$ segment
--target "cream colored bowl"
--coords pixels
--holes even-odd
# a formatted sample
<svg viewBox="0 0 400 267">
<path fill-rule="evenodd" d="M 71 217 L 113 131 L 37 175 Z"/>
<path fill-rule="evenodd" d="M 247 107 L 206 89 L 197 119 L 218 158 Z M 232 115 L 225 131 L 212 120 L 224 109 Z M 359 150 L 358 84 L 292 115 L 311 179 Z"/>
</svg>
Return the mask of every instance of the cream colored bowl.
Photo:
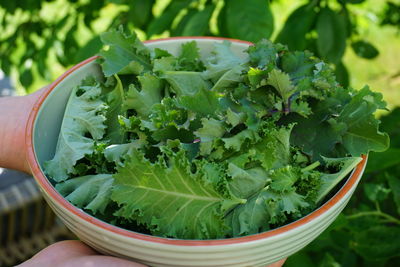
<svg viewBox="0 0 400 267">
<path fill-rule="evenodd" d="M 95 56 L 75 66 L 69 70 L 47 88 L 35 105 L 30 115 L 26 132 L 26 141 L 28 149 L 28 159 L 30 167 L 48 203 L 67 226 L 73 232 L 84 242 L 100 252 L 141 262 L 153 266 L 264 266 L 289 256 L 298 251 L 312 241 L 331 224 L 347 204 L 361 177 L 366 163 L 366 156 L 358 165 L 342 188 L 329 200 L 317 210 L 306 216 L 294 222 L 279 228 L 262 233 L 243 237 L 217 240 L 181 240 L 156 237 L 122 229 L 95 218 L 69 203 L 58 193 L 44 175 L 42 167 L 44 162 L 53 157 L 66 103 L 72 88 L 77 85 L 88 75 L 101 75 L 100 67 L 95 61 Z M 213 38 L 190 37 L 192 38 L 174 38 L 151 41 L 145 44 L 150 48 L 158 47 L 169 50 L 172 54 L 177 53 L 178 49 L 182 43 L 192 40 L 196 41 L 203 56 L 209 55 L 214 42 L 222 42 L 223 39 Z M 243 51 L 251 44 L 246 42 L 231 39 L 233 51 L 240 56 L 244 56 Z"/>
</svg>

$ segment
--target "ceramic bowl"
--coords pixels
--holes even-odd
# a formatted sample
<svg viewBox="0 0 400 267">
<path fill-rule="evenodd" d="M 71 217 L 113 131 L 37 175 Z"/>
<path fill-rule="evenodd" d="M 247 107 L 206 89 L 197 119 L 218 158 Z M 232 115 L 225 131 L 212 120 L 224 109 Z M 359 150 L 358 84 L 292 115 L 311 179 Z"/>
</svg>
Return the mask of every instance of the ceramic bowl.
<svg viewBox="0 0 400 267">
<path fill-rule="evenodd" d="M 43 173 L 43 163 L 53 157 L 66 103 L 72 88 L 80 83 L 83 79 L 89 75 L 101 76 L 101 71 L 94 56 L 71 68 L 46 89 L 36 103 L 30 115 L 26 131 L 26 140 L 29 166 L 48 203 L 69 229 L 73 232 L 83 241 L 101 253 L 112 255 L 144 263 L 153 266 L 264 266 L 289 256 L 300 250 L 312 241 L 331 224 L 346 205 L 354 191 L 362 175 L 367 160 L 365 156 L 338 192 L 318 209 L 306 216 L 294 222 L 270 231 L 248 236 L 235 238 L 214 240 L 182 240 L 157 237 L 126 230 L 112 225 L 95 218 L 69 203 L 55 189 Z M 145 43 L 151 49 L 157 47 L 167 49 L 170 53 L 175 54 L 182 43 L 193 40 L 197 42 L 203 56 L 209 55 L 214 42 L 222 42 L 224 39 L 190 37 L 192 38 L 173 38 L 157 40 Z M 251 44 L 246 42 L 231 39 L 232 49 L 237 55 L 244 56 L 243 52 Z"/>
</svg>

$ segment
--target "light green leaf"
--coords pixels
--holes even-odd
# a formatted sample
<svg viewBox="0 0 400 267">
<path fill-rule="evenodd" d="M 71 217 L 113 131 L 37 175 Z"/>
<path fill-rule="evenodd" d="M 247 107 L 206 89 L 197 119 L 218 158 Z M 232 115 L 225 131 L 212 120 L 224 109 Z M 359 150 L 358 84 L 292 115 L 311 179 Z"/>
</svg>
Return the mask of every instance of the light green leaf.
<svg viewBox="0 0 400 267">
<path fill-rule="evenodd" d="M 224 73 L 217 82 L 216 82 L 211 90 L 217 92 L 222 92 L 226 90 L 228 90 L 232 88 L 237 84 L 243 81 L 243 78 L 242 73 L 245 69 L 246 68 L 242 65 L 239 65 L 235 66 L 230 70 Z"/>
<path fill-rule="evenodd" d="M 289 17 L 287 18 L 283 28 L 278 35 L 275 42 L 286 44 L 291 51 L 298 50 L 304 50 L 307 44 L 305 36 L 311 30 L 316 18 L 316 13 L 314 10 L 314 4 L 307 4 L 301 6 L 289 15 Z"/>
<path fill-rule="evenodd" d="M 178 96 L 190 95 L 192 96 L 199 92 L 200 90 L 205 89 L 210 89 L 210 84 L 205 80 L 203 78 L 200 72 L 182 71 L 164 71 L 160 77 L 166 80 L 170 84 L 173 91 Z"/>
<path fill-rule="evenodd" d="M 102 138 L 105 133 L 106 126 L 105 125 L 106 117 L 104 116 L 107 108 L 103 101 L 100 98 L 101 90 L 100 86 L 93 78 L 89 78 L 82 83 L 82 85 L 75 87 L 72 91 L 67 104 L 54 157 L 49 161 L 45 162 L 45 172 L 53 179 L 58 182 L 66 180 L 69 174 L 74 173 L 74 166 L 78 160 L 93 152 L 94 148 L 94 140 L 98 140 Z M 88 131 L 92 137 L 84 136 Z"/>
<path fill-rule="evenodd" d="M 188 21 L 184 28 L 183 29 L 182 36 L 202 36 L 206 34 L 209 29 L 209 21 L 213 12 L 215 8 L 215 5 L 211 4 L 213 5 L 208 5 L 202 10 L 193 15 Z"/>
<path fill-rule="evenodd" d="M 211 56 L 207 59 L 206 64 L 206 69 L 203 73 L 204 79 L 209 79 L 215 82 L 225 73 L 233 68 L 234 66 L 242 64 L 246 62 L 246 60 L 241 58 L 234 54 L 230 48 L 231 42 L 225 41 L 221 43 L 214 43 L 214 49 Z"/>
<path fill-rule="evenodd" d="M 267 81 L 267 84 L 273 86 L 278 92 L 282 98 L 284 102 L 284 103 L 288 103 L 289 98 L 296 90 L 295 86 L 291 83 L 290 76 L 287 74 L 278 69 L 273 69 L 269 74 Z"/>
<path fill-rule="evenodd" d="M 62 195 L 70 202 L 76 206 L 82 208 L 90 210 L 94 213 L 103 213 L 109 204 L 111 200 L 110 199 L 113 181 L 112 174 L 98 174 L 96 175 L 91 175 L 74 178 L 64 182 L 58 183 L 56 186 L 57 191 Z"/>
<path fill-rule="evenodd" d="M 163 88 L 163 84 L 161 80 L 156 76 L 150 73 L 146 73 L 142 76 L 138 76 L 138 79 L 141 85 L 140 92 L 132 83 L 130 86 L 123 104 L 123 108 L 126 110 L 131 109 L 135 109 L 140 117 L 145 118 L 151 113 L 151 107 L 155 104 L 160 102 L 162 98 L 161 96 L 161 92 Z"/>
<path fill-rule="evenodd" d="M 236 164 L 229 163 L 227 173 L 233 178 L 229 183 L 229 187 L 231 191 L 236 197 L 243 198 L 248 198 L 254 194 L 259 192 L 263 188 L 264 188 L 266 184 L 270 179 L 268 174 L 263 168 L 257 167 L 245 170 L 235 165 Z"/>
<path fill-rule="evenodd" d="M 109 107 L 106 114 L 106 119 L 105 124 L 107 127 L 105 138 L 109 140 L 112 144 L 122 143 L 124 139 L 124 135 L 122 131 L 121 126 L 118 120 L 118 116 L 126 114 L 122 110 L 122 104 L 125 98 L 124 93 L 125 95 L 121 81 L 117 75 L 114 75 L 115 85 L 114 89 L 106 95 L 106 102 Z"/>
<path fill-rule="evenodd" d="M 316 198 L 316 202 L 319 202 L 338 184 L 361 162 L 362 158 L 358 157 L 350 157 L 346 158 L 324 158 L 324 160 L 328 166 L 335 166 L 341 169 L 335 173 L 326 173 L 322 174 L 321 179 L 321 185 L 318 191 L 318 194 Z"/>
<path fill-rule="evenodd" d="M 121 206 L 117 214 L 128 219 L 134 219 L 149 226 L 154 234 L 171 237 L 182 238 L 197 238 L 201 239 L 220 238 L 224 236 L 226 227 L 222 218 L 226 210 L 244 201 L 225 197 L 216 191 L 211 183 L 206 183 L 200 174 L 190 172 L 190 164 L 182 150 L 176 154 L 169 157 L 168 165 L 162 162 L 151 163 L 143 157 L 141 153 L 135 153 L 126 159 L 123 165 L 118 167 L 117 175 L 114 175 L 116 185 L 111 198 Z M 135 215 L 139 211 L 139 216 Z"/>
</svg>

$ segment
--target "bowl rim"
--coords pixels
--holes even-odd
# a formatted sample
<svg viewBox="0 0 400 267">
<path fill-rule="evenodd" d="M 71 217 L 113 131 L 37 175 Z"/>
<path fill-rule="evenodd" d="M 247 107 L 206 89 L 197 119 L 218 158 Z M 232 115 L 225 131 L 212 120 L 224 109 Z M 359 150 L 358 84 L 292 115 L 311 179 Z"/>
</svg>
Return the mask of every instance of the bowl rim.
<svg viewBox="0 0 400 267">
<path fill-rule="evenodd" d="M 33 143 L 34 129 L 35 121 L 41 107 L 45 100 L 58 84 L 75 71 L 99 58 L 99 56 L 93 56 L 77 64 L 69 69 L 47 87 L 39 97 L 29 115 L 25 133 L 25 138 L 27 153 L 27 159 L 32 173 L 39 186 L 59 205 L 71 213 L 83 220 L 103 230 L 112 232 L 114 234 L 121 236 L 154 243 L 179 246 L 208 246 L 231 245 L 255 241 L 279 235 L 298 228 L 326 213 L 332 207 L 338 203 L 358 182 L 366 165 L 367 159 L 366 155 L 362 155 L 362 160 L 356 167 L 345 183 L 336 194 L 317 209 L 305 216 L 295 221 L 277 228 L 260 233 L 246 236 L 222 239 L 200 240 L 190 240 L 167 238 L 144 234 L 124 229 L 110 224 L 90 215 L 82 210 L 74 206 L 59 194 L 43 173 L 36 158 Z M 227 38 L 211 37 L 200 37 L 195 36 L 191 37 L 175 37 L 151 40 L 143 42 L 146 44 L 174 40 L 205 40 L 220 41 L 227 40 L 236 43 L 252 45 L 252 43 L 245 41 Z"/>
</svg>

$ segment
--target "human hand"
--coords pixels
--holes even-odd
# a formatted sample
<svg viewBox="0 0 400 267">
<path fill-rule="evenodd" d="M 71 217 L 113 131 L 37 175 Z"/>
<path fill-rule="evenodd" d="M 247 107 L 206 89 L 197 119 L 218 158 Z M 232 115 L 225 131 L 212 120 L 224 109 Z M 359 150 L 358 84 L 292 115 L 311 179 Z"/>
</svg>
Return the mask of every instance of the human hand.
<svg viewBox="0 0 400 267">
<path fill-rule="evenodd" d="M 50 246 L 41 251 L 29 260 L 19 265 L 19 267 L 34 267 L 38 266 L 45 267 L 54 267 L 52 266 L 63 267 L 90 266 L 103 267 L 144 267 L 145 265 L 122 259 L 110 256 L 101 255 L 80 241 L 74 240 L 70 240 L 66 241 L 61 241 Z"/>
<path fill-rule="evenodd" d="M 99 255 L 98 253 L 80 241 L 72 240 L 68 241 L 61 241 L 50 246 L 41 251 L 29 260 L 18 266 L 21 267 L 34 267 L 38 266 L 45 267 L 54 267 L 52 266 L 63 267 L 87 266 L 106 267 L 110 266 L 117 267 L 143 267 L 146 265 L 110 256 Z M 285 261 L 285 259 L 283 259 L 266 267 L 281 267 Z"/>
</svg>

